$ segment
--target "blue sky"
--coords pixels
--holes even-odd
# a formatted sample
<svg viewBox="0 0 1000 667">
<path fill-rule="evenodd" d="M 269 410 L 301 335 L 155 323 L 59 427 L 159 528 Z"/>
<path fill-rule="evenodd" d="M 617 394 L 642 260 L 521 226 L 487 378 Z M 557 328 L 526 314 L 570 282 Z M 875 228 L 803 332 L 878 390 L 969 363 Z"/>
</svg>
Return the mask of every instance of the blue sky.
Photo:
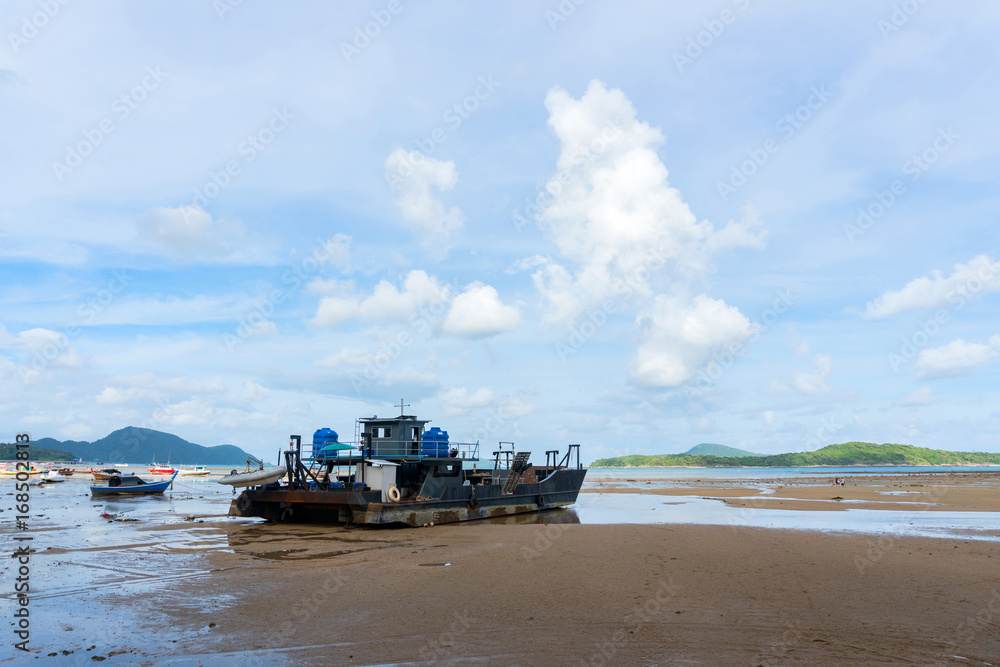
<svg viewBox="0 0 1000 667">
<path fill-rule="evenodd" d="M 292 434 L 329 426 L 350 438 L 355 417 L 392 413 L 400 398 L 460 441 L 512 440 L 535 452 L 581 442 L 586 460 L 615 454 L 679 452 L 706 440 L 773 454 L 856 440 L 998 452 L 1000 240 L 996 232 L 1000 135 L 996 122 L 1000 9 L 992 3 L 844 2 L 817 6 L 759 0 L 700 3 L 513 2 L 488 5 L 451 2 L 283 3 L 196 0 L 158 4 L 7 2 L 0 11 L 0 108 L 0 420 L 7 432 L 91 440 L 127 425 L 157 428 L 205 445 L 231 443 L 268 457 Z"/>
</svg>

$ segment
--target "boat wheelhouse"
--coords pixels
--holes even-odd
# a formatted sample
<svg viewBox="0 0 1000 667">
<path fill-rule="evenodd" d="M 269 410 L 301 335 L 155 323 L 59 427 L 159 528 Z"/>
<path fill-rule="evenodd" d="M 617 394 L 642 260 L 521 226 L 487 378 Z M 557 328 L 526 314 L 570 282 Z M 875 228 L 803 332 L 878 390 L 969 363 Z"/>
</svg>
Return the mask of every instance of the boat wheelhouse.
<svg viewBox="0 0 1000 667">
<path fill-rule="evenodd" d="M 300 435 L 291 435 L 289 449 L 283 453 L 286 483 L 275 482 L 247 488 L 231 503 L 230 516 L 259 517 L 274 521 L 324 522 L 352 524 L 403 524 L 415 526 L 489 518 L 562 507 L 575 503 L 587 471 L 580 463 L 579 445 L 572 444 L 560 459 L 558 450 L 545 451 L 545 465 L 531 463 L 530 452 L 517 451 L 513 442 L 500 442 L 485 466 L 480 458 L 480 443 L 451 443 L 446 430 L 426 427 L 429 421 L 401 413 L 406 406 L 400 401 L 401 415 L 389 418 L 360 418 L 356 422 L 354 443 L 341 443 L 335 430 L 319 429 L 314 435 L 312 444 L 303 443 Z"/>
</svg>

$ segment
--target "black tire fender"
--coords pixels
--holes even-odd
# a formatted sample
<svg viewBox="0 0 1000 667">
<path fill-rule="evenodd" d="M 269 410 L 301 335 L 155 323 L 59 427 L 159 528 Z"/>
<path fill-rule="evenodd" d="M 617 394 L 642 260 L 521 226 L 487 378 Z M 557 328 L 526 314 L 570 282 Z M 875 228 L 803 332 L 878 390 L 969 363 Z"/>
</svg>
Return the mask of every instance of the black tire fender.
<svg viewBox="0 0 1000 667">
<path fill-rule="evenodd" d="M 239 511 L 244 512 L 249 510 L 253 504 L 252 501 L 245 491 L 236 499 L 236 506 Z"/>
</svg>

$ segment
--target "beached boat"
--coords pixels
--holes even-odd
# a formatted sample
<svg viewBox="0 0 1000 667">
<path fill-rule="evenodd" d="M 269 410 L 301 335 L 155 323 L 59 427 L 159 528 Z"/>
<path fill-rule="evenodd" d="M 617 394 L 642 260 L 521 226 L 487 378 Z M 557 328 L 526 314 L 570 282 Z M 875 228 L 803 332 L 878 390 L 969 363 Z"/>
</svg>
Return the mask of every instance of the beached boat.
<svg viewBox="0 0 1000 667">
<path fill-rule="evenodd" d="M 561 460 L 557 450 L 545 451 L 545 465 L 532 465 L 529 452 L 517 451 L 512 442 L 501 442 L 492 455 L 492 466 L 479 470 L 479 443 L 450 443 L 447 432 L 437 428 L 424 428 L 429 421 L 403 414 L 393 418 L 363 418 L 356 421 L 357 444 L 340 443 L 336 433 L 328 428 L 315 431 L 311 448 L 297 434 L 290 437 L 290 447 L 284 454 L 284 470 L 285 484 L 272 481 L 246 488 L 231 504 L 230 516 L 261 517 L 269 520 L 326 523 L 428 525 L 503 516 L 563 507 L 575 503 L 587 471 L 580 463 L 579 445 L 572 444 Z"/>
<path fill-rule="evenodd" d="M 178 473 L 183 476 L 204 476 L 209 474 L 212 472 L 205 466 L 194 466 L 193 468 L 185 469 L 178 469 Z"/>
<path fill-rule="evenodd" d="M 66 467 L 60 468 L 57 472 L 62 475 L 68 477 L 73 475 L 77 471 L 74 469 Z"/>
<path fill-rule="evenodd" d="M 178 471 L 169 465 L 169 463 L 165 465 L 153 463 L 150 468 L 147 469 L 149 473 L 154 474 L 172 474 Z"/>
<path fill-rule="evenodd" d="M 95 470 L 89 467 L 88 471 L 97 481 L 106 480 L 113 475 L 122 475 L 122 472 L 116 468 L 106 468 L 99 470 Z"/>
<path fill-rule="evenodd" d="M 125 495 L 129 496 L 161 494 L 169 488 L 177 474 L 175 471 L 169 480 L 154 482 L 148 482 L 134 475 L 111 475 L 108 479 L 106 485 L 90 487 L 91 494 L 96 496 L 117 495 Z"/>
<path fill-rule="evenodd" d="M 228 474 L 217 481 L 218 483 L 232 486 L 237 488 L 267 485 L 276 482 L 284 477 L 287 472 L 286 468 L 280 466 L 265 468 L 261 465 L 260 469 L 241 472 L 234 469 Z"/>
<path fill-rule="evenodd" d="M 20 473 L 25 473 L 29 475 L 38 475 L 46 472 L 46 469 L 30 465 L 26 468 L 18 469 L 16 465 L 12 464 L 10 466 L 0 470 L 0 475 L 11 476 L 15 476 Z"/>
<path fill-rule="evenodd" d="M 54 469 L 49 469 L 48 471 L 38 476 L 39 484 L 45 484 L 58 483 L 65 482 L 67 478 Z"/>
</svg>

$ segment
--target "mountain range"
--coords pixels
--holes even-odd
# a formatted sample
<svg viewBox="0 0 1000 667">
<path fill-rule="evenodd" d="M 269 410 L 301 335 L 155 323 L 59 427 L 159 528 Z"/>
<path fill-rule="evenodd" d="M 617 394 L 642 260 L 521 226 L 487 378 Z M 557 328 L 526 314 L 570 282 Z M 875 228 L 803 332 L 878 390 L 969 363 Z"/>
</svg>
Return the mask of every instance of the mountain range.
<svg viewBox="0 0 1000 667">
<path fill-rule="evenodd" d="M 899 444 L 881 444 L 857 442 L 830 445 L 814 451 L 768 455 L 723 456 L 682 454 L 652 455 L 632 455 L 602 459 L 592 462 L 591 467 L 794 467 L 817 466 L 880 466 L 885 465 L 912 466 L 1000 464 L 1000 453 L 966 452 L 932 449 Z"/>
<path fill-rule="evenodd" d="M 683 453 L 687 455 L 705 455 L 721 457 L 739 457 L 758 456 L 760 455 L 749 451 L 714 443 L 701 443 Z"/>
<path fill-rule="evenodd" d="M 105 437 L 93 442 L 68 440 L 63 442 L 52 438 L 43 438 L 32 442 L 32 448 L 59 450 L 72 453 L 74 457 L 86 461 L 102 461 L 106 463 L 140 463 L 153 462 L 186 465 L 227 465 L 244 464 L 249 454 L 237 446 L 225 444 L 208 447 L 189 442 L 175 435 L 150 429 L 129 426 L 115 431 Z"/>
</svg>

